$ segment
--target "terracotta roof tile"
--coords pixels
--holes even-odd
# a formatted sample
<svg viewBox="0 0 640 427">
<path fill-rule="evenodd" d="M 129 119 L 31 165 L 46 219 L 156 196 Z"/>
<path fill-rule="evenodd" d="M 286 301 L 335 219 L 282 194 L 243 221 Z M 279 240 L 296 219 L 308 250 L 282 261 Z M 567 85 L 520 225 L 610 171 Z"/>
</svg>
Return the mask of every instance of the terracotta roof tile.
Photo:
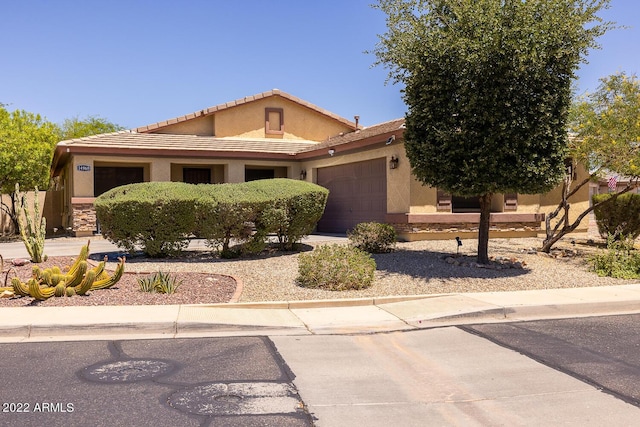
<svg viewBox="0 0 640 427">
<path fill-rule="evenodd" d="M 203 136 L 144 133 L 139 133 L 132 131 L 117 132 L 59 142 L 58 147 L 130 149 L 169 150 L 184 152 L 195 151 L 225 152 L 233 151 L 251 153 L 294 154 L 318 143 L 316 142 L 301 140 L 263 139 L 221 138 Z"/>
<path fill-rule="evenodd" d="M 400 137 L 404 129 L 405 118 L 401 118 L 368 127 L 352 132 L 332 137 L 312 147 L 308 147 L 301 152 L 311 151 L 319 149 L 337 146 L 381 135 L 387 134 L 391 132 L 397 131 L 398 133 L 397 137 Z"/>
</svg>

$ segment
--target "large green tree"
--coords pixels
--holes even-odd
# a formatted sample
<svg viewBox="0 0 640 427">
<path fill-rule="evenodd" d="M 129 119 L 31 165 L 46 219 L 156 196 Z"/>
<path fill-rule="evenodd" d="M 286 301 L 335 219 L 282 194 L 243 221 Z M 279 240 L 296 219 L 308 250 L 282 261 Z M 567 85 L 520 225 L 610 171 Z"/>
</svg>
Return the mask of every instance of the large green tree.
<svg viewBox="0 0 640 427">
<path fill-rule="evenodd" d="M 6 194 L 13 191 L 16 183 L 19 183 L 24 190 L 32 190 L 37 186 L 41 188 L 47 188 L 49 181 L 49 173 L 54 147 L 58 138 L 58 129 L 56 125 L 44 119 L 39 115 L 20 110 L 10 112 L 0 105 L 0 190 Z"/>
<path fill-rule="evenodd" d="M 635 77 L 622 72 L 601 79 L 601 83 L 595 92 L 578 97 L 572 105 L 569 124 L 572 135 L 569 146 L 569 152 L 575 162 L 583 164 L 590 175 L 576 183 L 571 174 L 565 175 L 562 190 L 562 199 L 557 208 L 546 216 L 546 235 L 542 250 L 548 252 L 562 237 L 576 229 L 584 217 L 600 205 L 614 201 L 619 195 L 632 190 L 637 183 L 640 176 L 640 81 Z M 606 172 L 620 175 L 626 178 L 627 186 L 618 190 L 610 199 L 593 205 L 583 211 L 571 222 L 569 214 L 571 205 L 569 198 L 591 181 L 598 180 Z"/>
<path fill-rule="evenodd" d="M 17 230 L 17 221 L 15 210 L 14 189 L 18 182 L 22 190 L 32 190 L 37 187 L 44 189 L 48 188 L 53 151 L 59 135 L 59 130 L 56 125 L 44 119 L 39 115 L 20 110 L 9 112 L 4 106 L 0 106 L 0 193 L 12 195 L 11 204 L 2 202 L 1 209 L 6 212 L 13 221 L 15 229 Z"/>
<path fill-rule="evenodd" d="M 67 140 L 105 133 L 109 133 L 119 131 L 125 129 L 122 126 L 112 123 L 105 119 L 97 116 L 89 116 L 83 119 L 76 117 L 68 119 L 65 119 L 60 128 L 61 129 L 60 140 Z"/>
<path fill-rule="evenodd" d="M 610 0 L 380 0 L 376 7 L 387 14 L 387 30 L 374 50 L 378 63 L 390 68 L 390 78 L 404 85 L 404 99 L 409 108 L 406 116 L 405 147 L 414 175 L 422 182 L 460 196 L 478 196 L 480 203 L 478 262 L 488 263 L 489 220 L 492 195 L 498 193 L 536 193 L 548 191 L 559 183 L 563 173 L 567 141 L 567 117 L 571 99 L 571 82 L 579 65 L 589 48 L 596 47 L 595 39 L 611 26 L 596 15 Z"/>
<path fill-rule="evenodd" d="M 83 119 L 77 117 L 66 120 L 59 126 L 44 119 L 40 115 L 20 110 L 8 111 L 5 104 L 0 104 L 0 193 L 11 195 L 11 200 L 8 204 L 3 201 L 0 207 L 2 211 L 6 212 L 12 220 L 14 231 L 18 231 L 19 227 L 15 207 L 17 195 L 13 192 L 17 183 L 22 191 L 29 191 L 37 188 L 46 190 L 49 186 L 51 162 L 55 146 L 58 141 L 123 130 L 122 126 L 112 123 L 101 117 L 89 116 Z"/>
</svg>

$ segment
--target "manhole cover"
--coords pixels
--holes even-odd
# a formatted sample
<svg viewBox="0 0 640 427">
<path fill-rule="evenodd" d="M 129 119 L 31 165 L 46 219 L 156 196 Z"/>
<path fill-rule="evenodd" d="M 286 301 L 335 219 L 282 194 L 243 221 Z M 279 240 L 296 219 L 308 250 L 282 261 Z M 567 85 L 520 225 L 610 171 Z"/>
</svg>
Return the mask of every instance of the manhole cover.
<svg viewBox="0 0 640 427">
<path fill-rule="evenodd" d="M 105 363 L 94 365 L 84 369 L 83 376 L 89 380 L 101 382 L 131 382 L 147 380 L 167 373 L 173 369 L 173 365 L 165 361 L 160 360 L 148 359 L 145 360 L 139 359 L 129 360 Z"/>
<path fill-rule="evenodd" d="M 303 406 L 295 389 L 291 384 L 283 383 L 233 383 L 229 384 L 217 383 L 212 383 L 182 390 L 175 393 L 169 397 L 168 401 L 171 407 L 187 413 L 199 415 L 254 415 L 294 413 Z"/>
</svg>

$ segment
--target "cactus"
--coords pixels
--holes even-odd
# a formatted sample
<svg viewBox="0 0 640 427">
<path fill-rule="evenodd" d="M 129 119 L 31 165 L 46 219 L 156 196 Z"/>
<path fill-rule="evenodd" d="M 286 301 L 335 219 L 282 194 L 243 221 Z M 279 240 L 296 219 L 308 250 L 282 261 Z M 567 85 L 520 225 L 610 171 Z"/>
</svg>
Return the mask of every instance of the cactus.
<svg viewBox="0 0 640 427">
<path fill-rule="evenodd" d="M 13 279 L 12 277 L 12 287 L 15 294 L 21 296 L 29 296 L 29 290 L 27 286 L 23 283 L 20 281 L 18 277 L 14 277 Z"/>
<path fill-rule="evenodd" d="M 66 274 L 69 275 L 74 275 L 76 271 L 79 267 L 81 262 L 87 260 L 89 255 L 89 251 L 90 241 L 88 241 L 87 244 L 82 247 L 79 255 L 74 262 L 70 267 L 67 272 Z"/>
<path fill-rule="evenodd" d="M 17 213 L 21 237 L 30 256 L 32 262 L 37 263 L 43 262 L 47 258 L 44 254 L 44 246 L 46 234 L 46 218 L 40 215 L 40 210 L 38 192 L 37 186 L 34 191 L 34 199 L 33 212 L 29 212 L 28 205 L 26 199 L 26 193 L 20 194 L 19 186 L 16 182 L 15 191 L 15 195 L 18 202 L 17 206 L 18 214 Z M 38 221 L 38 216 L 41 219 Z"/>
<path fill-rule="evenodd" d="M 33 279 L 29 279 L 27 285 L 29 290 L 29 294 L 34 298 L 38 300 L 43 300 L 47 299 L 51 297 L 55 294 L 55 289 L 51 287 L 42 287 L 37 280 Z"/>
<path fill-rule="evenodd" d="M 66 292 L 66 286 L 64 282 L 61 282 L 57 284 L 54 289 L 54 296 L 57 297 L 61 297 L 65 296 Z"/>
<path fill-rule="evenodd" d="M 68 287 L 69 286 L 74 287 L 78 285 L 82 282 L 83 278 L 87 272 L 87 268 L 88 266 L 87 261 L 80 261 L 78 268 L 74 272 L 73 274 L 68 274 L 64 277 Z"/>
<path fill-rule="evenodd" d="M 51 270 L 49 269 L 45 269 L 39 277 L 38 276 L 34 277 L 36 280 L 40 280 L 44 285 L 51 286 L 52 284 L 52 277 Z"/>
<path fill-rule="evenodd" d="M 123 258 L 119 258 L 119 263 L 116 268 L 113 275 L 109 277 L 95 281 L 92 287 L 92 290 L 102 289 L 106 289 L 113 286 L 119 281 L 122 276 L 124 272 L 124 266 L 126 258 L 122 257 Z"/>
<path fill-rule="evenodd" d="M 89 291 L 109 288 L 116 284 L 121 278 L 124 271 L 125 258 L 119 258 L 119 263 L 111 277 L 106 273 L 105 268 L 107 257 L 96 266 L 89 270 L 88 268 L 89 242 L 82 249 L 78 257 L 66 273 L 62 273 L 59 267 L 48 268 L 43 270 L 36 266 L 32 269 L 32 278 L 25 283 L 15 276 L 12 280 L 12 287 L 7 289 L 20 296 L 30 296 L 38 300 L 44 300 L 53 296 L 58 297 L 80 295 L 84 295 Z"/>
<path fill-rule="evenodd" d="M 96 266 L 92 269 L 96 274 L 96 278 L 98 279 L 102 279 L 108 277 L 104 271 L 108 257 L 105 255 L 104 259 Z"/>
<path fill-rule="evenodd" d="M 94 271 L 90 270 L 86 274 L 82 282 L 78 285 L 74 287 L 76 294 L 81 295 L 85 295 L 88 291 L 92 289 L 92 285 L 93 285 L 95 281 L 96 275 Z"/>
</svg>

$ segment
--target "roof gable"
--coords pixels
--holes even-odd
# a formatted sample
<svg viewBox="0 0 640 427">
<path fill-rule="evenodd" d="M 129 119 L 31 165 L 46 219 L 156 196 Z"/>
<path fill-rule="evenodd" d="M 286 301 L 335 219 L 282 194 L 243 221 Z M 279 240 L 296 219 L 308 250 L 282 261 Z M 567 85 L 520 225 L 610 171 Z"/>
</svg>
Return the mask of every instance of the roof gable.
<svg viewBox="0 0 640 427">
<path fill-rule="evenodd" d="M 357 125 L 353 122 L 331 112 L 278 89 L 272 90 L 221 104 L 175 118 L 140 127 L 133 129 L 134 132 L 143 133 L 153 133 L 158 132 L 167 127 L 213 115 L 216 113 L 268 98 L 273 97 L 281 97 L 322 115 L 342 125 L 355 130 Z"/>
</svg>

